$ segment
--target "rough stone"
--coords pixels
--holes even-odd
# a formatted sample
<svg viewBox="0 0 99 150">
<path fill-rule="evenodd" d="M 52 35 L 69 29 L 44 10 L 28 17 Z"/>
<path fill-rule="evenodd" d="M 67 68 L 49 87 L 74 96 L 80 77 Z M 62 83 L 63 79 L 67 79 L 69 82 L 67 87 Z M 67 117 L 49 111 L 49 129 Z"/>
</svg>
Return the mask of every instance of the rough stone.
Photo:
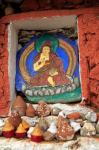
<svg viewBox="0 0 99 150">
<path fill-rule="evenodd" d="M 85 117 L 88 121 L 92 122 L 96 122 L 97 120 L 97 114 L 94 112 L 88 112 Z"/>
<path fill-rule="evenodd" d="M 78 123 L 74 121 L 70 121 L 71 128 L 72 126 L 75 132 L 78 132 L 81 128 L 80 123 Z"/>
<path fill-rule="evenodd" d="M 54 107 L 51 112 L 52 115 L 58 116 L 60 111 L 62 110 L 56 107 Z"/>
<path fill-rule="evenodd" d="M 59 116 L 57 126 L 57 130 L 56 137 L 59 141 L 63 141 L 72 140 L 74 137 L 74 130 L 73 129 L 69 124 L 63 117 Z"/>
<path fill-rule="evenodd" d="M 81 114 L 78 112 L 74 112 L 67 115 L 68 120 L 69 119 L 75 120 L 81 118 Z"/>
<path fill-rule="evenodd" d="M 81 127 L 80 134 L 82 136 L 92 136 L 96 134 L 96 131 L 94 125 L 92 123 L 86 122 L 82 128 Z"/>
</svg>

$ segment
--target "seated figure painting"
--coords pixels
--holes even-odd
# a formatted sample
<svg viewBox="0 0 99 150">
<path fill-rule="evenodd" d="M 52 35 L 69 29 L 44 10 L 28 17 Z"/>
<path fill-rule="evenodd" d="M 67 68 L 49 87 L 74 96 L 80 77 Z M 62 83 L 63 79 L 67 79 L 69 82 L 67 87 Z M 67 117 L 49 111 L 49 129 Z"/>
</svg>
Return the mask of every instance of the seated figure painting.
<svg viewBox="0 0 99 150">
<path fill-rule="evenodd" d="M 71 40 L 65 37 L 64 35 L 60 34 L 52 34 L 44 33 L 46 34 L 38 35 L 40 36 L 34 35 L 28 43 L 22 48 L 17 52 L 16 61 L 16 90 L 21 92 L 24 93 L 27 98 L 28 101 L 35 103 L 41 100 L 43 100 L 49 103 L 55 103 L 60 102 L 64 103 L 80 101 L 81 99 L 81 87 L 80 83 L 79 66 L 79 56 L 78 52 L 77 41 L 75 40 Z"/>
</svg>

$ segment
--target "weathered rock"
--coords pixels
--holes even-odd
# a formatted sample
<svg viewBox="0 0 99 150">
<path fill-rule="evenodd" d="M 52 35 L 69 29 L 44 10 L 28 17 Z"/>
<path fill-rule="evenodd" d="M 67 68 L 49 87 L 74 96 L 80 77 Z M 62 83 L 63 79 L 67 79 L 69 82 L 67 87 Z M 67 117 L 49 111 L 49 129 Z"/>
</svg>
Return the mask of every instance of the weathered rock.
<svg viewBox="0 0 99 150">
<path fill-rule="evenodd" d="M 43 131 L 46 131 L 48 128 L 48 122 L 42 117 L 41 119 L 40 117 L 39 123 L 38 123 L 40 127 Z"/>
<path fill-rule="evenodd" d="M 48 104 L 43 101 L 40 101 L 38 104 L 37 108 L 37 112 L 38 116 L 42 116 L 43 117 L 47 116 L 51 113 L 51 109 Z"/>
<path fill-rule="evenodd" d="M 60 111 L 58 116 L 60 116 L 64 118 L 66 118 L 66 114 L 62 111 L 61 112 Z"/>
<path fill-rule="evenodd" d="M 56 107 L 54 107 L 51 112 L 52 115 L 58 116 L 60 111 L 62 110 Z"/>
<path fill-rule="evenodd" d="M 50 133 L 52 132 L 46 131 L 43 135 L 44 140 L 46 141 L 50 141 L 54 140 L 55 136 L 55 134 Z"/>
<path fill-rule="evenodd" d="M 97 114 L 94 112 L 88 112 L 85 117 L 88 121 L 92 122 L 96 122 L 97 118 Z"/>
<path fill-rule="evenodd" d="M 48 131 L 53 134 L 56 134 L 57 132 L 57 128 L 55 123 L 53 121 L 50 126 L 47 131 Z"/>
<path fill-rule="evenodd" d="M 80 134 L 82 136 L 92 136 L 96 134 L 96 131 L 94 125 L 92 123 L 86 122 L 82 128 L 81 127 Z"/>
<path fill-rule="evenodd" d="M 72 140 L 74 137 L 74 130 L 73 129 L 64 118 L 60 116 L 58 119 L 57 128 L 58 128 L 57 131 L 56 138 L 61 141 Z"/>
<path fill-rule="evenodd" d="M 73 128 L 75 132 L 79 131 L 81 128 L 80 123 L 78 123 L 74 121 L 70 121 L 70 124 L 72 128 Z"/>
<path fill-rule="evenodd" d="M 96 133 L 99 134 L 99 120 L 96 125 Z"/>
</svg>

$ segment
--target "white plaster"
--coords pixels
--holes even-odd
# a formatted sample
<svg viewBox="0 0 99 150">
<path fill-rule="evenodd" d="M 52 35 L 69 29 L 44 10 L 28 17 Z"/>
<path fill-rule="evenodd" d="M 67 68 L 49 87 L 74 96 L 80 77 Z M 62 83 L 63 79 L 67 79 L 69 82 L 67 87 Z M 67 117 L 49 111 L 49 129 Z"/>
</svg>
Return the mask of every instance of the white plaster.
<svg viewBox="0 0 99 150">
<path fill-rule="evenodd" d="M 18 42 L 17 38 L 18 40 L 17 34 L 17 30 L 16 30 L 14 25 L 12 24 L 14 23 L 10 23 L 9 27 L 8 28 L 8 50 L 9 54 L 8 59 L 8 72 L 10 84 L 10 98 L 11 102 L 14 98 L 15 99 L 16 94 L 15 93 L 15 81 L 16 67 L 16 57 L 17 43 L 18 43 L 17 40 Z"/>
<path fill-rule="evenodd" d="M 81 56 L 79 43 L 79 39 L 80 39 L 79 35 L 79 31 L 78 20 L 77 21 L 77 28 L 78 38 L 77 42 L 78 40 L 77 45 L 78 43 L 79 56 L 79 72 L 80 80 L 81 88 L 81 92 L 83 89 L 82 84 L 81 71 L 81 65 L 80 67 L 81 60 Z M 82 94 L 82 101 L 85 100 L 85 96 L 84 98 Z"/>
</svg>

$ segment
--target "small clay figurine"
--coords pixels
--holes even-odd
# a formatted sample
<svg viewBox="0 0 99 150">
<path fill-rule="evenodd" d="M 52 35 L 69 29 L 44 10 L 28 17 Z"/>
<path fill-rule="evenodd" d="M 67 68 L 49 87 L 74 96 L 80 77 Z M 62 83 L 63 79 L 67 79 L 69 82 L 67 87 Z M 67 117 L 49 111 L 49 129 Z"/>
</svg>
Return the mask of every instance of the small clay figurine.
<svg viewBox="0 0 99 150">
<path fill-rule="evenodd" d="M 31 105 L 33 104 L 29 104 L 27 107 L 26 112 L 26 116 L 30 117 L 34 117 L 36 114 L 36 112 L 33 106 Z"/>
<path fill-rule="evenodd" d="M 25 116 L 26 112 L 27 105 L 26 104 L 24 101 L 24 100 L 21 96 L 17 96 L 12 106 L 12 111 L 15 110 L 21 115 L 19 116 Z"/>
<path fill-rule="evenodd" d="M 44 117 L 50 115 L 51 111 L 51 109 L 46 102 L 42 101 L 41 101 L 38 103 L 37 110 L 36 109 L 38 116 L 40 116 Z"/>
<path fill-rule="evenodd" d="M 3 128 L 3 132 L 2 132 L 4 137 L 9 138 L 13 137 L 15 132 L 14 129 L 14 127 L 9 121 L 8 119 L 5 123 L 4 127 Z"/>
<path fill-rule="evenodd" d="M 23 126 L 22 123 L 18 126 L 18 127 L 16 131 L 16 133 L 15 133 L 17 138 L 25 138 L 26 136 L 26 131 Z"/>
<path fill-rule="evenodd" d="M 37 124 L 34 129 L 31 136 L 31 141 L 38 142 L 38 143 L 42 141 L 43 141 L 43 133 L 39 125 Z"/>
</svg>

